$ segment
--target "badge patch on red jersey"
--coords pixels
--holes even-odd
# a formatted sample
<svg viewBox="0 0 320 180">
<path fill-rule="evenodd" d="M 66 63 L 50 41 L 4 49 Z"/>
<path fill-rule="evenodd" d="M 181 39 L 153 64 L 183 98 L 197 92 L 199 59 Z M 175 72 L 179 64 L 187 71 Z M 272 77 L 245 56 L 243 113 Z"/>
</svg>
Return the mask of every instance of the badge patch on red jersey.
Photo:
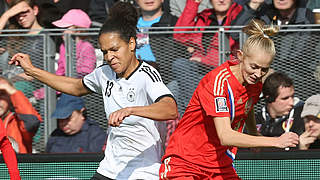
<svg viewBox="0 0 320 180">
<path fill-rule="evenodd" d="M 215 98 L 216 113 L 217 112 L 229 112 L 227 105 L 226 98 L 222 97 L 219 97 Z"/>
</svg>

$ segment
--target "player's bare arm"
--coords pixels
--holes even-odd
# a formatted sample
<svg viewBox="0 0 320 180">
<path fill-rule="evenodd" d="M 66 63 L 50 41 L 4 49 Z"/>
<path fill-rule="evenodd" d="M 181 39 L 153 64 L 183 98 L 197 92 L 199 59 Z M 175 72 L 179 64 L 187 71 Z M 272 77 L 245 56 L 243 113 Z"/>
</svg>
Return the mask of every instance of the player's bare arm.
<svg viewBox="0 0 320 180">
<path fill-rule="evenodd" d="M 248 132 L 250 135 L 254 135 L 256 136 L 260 135 L 257 130 L 256 127 L 256 122 L 254 113 L 254 109 L 253 109 L 249 112 L 248 117 L 245 121 L 246 126 L 245 127 L 247 128 Z"/>
<path fill-rule="evenodd" d="M 164 121 L 168 120 L 175 119 L 179 116 L 178 115 L 177 105 L 175 101 L 172 97 L 164 97 L 159 100 L 159 101 L 148 106 L 136 107 L 132 107 L 132 115 L 140 116 L 143 117 L 159 121 Z"/>
<path fill-rule="evenodd" d="M 142 106 L 130 107 L 124 108 L 114 112 L 109 115 L 109 125 L 114 126 L 118 126 L 121 124 L 125 117 L 127 117 L 131 115 L 134 115 L 151 119 L 159 121 L 163 121 L 172 119 L 176 119 L 178 117 L 177 106 L 175 100 L 171 97 L 164 97 L 157 102 L 152 104 L 148 106 Z"/>
<path fill-rule="evenodd" d="M 85 88 L 82 82 L 82 79 L 73 78 L 71 77 L 59 76 L 49 72 L 43 70 L 36 67 L 32 65 L 29 55 L 21 53 L 16 53 L 9 62 L 9 64 L 13 64 L 17 66 L 21 66 L 24 70 L 26 75 L 31 76 L 36 79 L 61 92 L 76 96 L 79 96 L 87 94 L 90 92 L 87 88 Z"/>
<path fill-rule="evenodd" d="M 222 145 L 226 146 L 247 147 L 275 147 L 279 148 L 292 147 L 296 147 L 296 146 L 299 142 L 299 140 L 298 135 L 292 132 L 285 133 L 278 137 L 253 136 L 245 134 L 235 131 L 231 128 L 230 119 L 229 117 L 215 117 L 213 118 L 216 128 L 217 134 L 219 138 Z"/>
</svg>

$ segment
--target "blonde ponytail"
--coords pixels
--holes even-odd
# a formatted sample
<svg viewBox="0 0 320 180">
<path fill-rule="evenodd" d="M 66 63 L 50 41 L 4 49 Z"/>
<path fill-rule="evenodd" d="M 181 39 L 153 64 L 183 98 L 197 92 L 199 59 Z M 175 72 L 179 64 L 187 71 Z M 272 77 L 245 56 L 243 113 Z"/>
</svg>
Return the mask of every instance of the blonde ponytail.
<svg viewBox="0 0 320 180">
<path fill-rule="evenodd" d="M 264 22 L 260 20 L 256 19 L 254 19 L 246 26 L 241 30 L 249 36 L 247 40 L 245 42 L 243 46 L 242 50 L 246 55 L 250 54 L 250 50 L 251 50 L 258 47 L 264 50 L 268 53 L 269 53 L 273 56 L 275 56 L 276 50 L 275 52 L 275 47 L 273 41 L 270 37 L 275 35 L 277 34 L 279 30 L 278 26 L 270 25 L 271 26 L 266 26 Z"/>
</svg>

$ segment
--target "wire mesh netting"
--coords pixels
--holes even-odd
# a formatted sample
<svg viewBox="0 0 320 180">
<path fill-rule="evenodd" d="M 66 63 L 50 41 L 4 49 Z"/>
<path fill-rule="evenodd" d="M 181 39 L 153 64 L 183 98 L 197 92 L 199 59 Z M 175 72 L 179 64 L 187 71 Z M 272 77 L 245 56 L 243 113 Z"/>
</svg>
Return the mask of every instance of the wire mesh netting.
<svg viewBox="0 0 320 180">
<path fill-rule="evenodd" d="M 173 93 L 178 104 L 178 110 L 182 116 L 196 87 L 202 77 L 208 72 L 227 60 L 232 57 L 236 58 L 235 49 L 231 48 L 227 45 L 231 43 L 227 37 L 236 34 L 238 38 L 243 36 L 239 29 L 221 31 L 216 28 L 207 31 L 185 32 L 187 36 L 177 36 L 178 33 L 171 30 L 162 30 L 142 31 L 149 36 L 149 42 L 152 48 L 152 52 L 156 59 L 156 67 L 160 72 L 163 80 L 168 87 Z M 303 100 L 310 96 L 319 92 L 319 60 L 320 54 L 319 31 L 299 28 L 295 28 L 291 31 L 281 30 L 277 36 L 273 37 L 276 46 L 277 54 L 271 67 L 275 70 L 287 73 L 294 81 L 296 94 L 295 96 Z M 31 79 L 26 79 L 19 75 L 23 73 L 22 68 L 7 65 L 7 61 L 11 56 L 17 52 L 22 52 L 30 54 L 33 64 L 38 67 L 53 72 L 57 69 L 57 65 L 58 55 L 55 60 L 48 58 L 48 57 L 53 46 L 49 46 L 45 38 L 48 35 L 52 40 L 63 35 L 47 32 L 47 33 L 36 35 L 31 35 L 21 34 L 21 36 L 12 36 L 3 34 L 0 43 L 1 50 L 0 61 L 1 64 L 0 69 L 1 73 L 13 81 L 18 89 L 23 91 L 30 100 L 41 115 L 44 122 L 53 121 L 50 117 L 54 104 L 46 103 L 52 101 L 46 101 L 48 97 L 38 97 L 39 93 L 45 86 L 38 81 Z M 75 35 L 67 36 L 65 47 L 66 53 L 66 75 L 80 78 L 94 70 L 94 68 L 103 64 L 103 56 L 99 50 L 98 39 L 98 30 L 88 33 L 79 33 Z M 91 94 L 83 97 L 86 103 L 89 117 L 98 122 L 106 131 L 107 127 L 107 119 L 104 110 L 102 96 L 97 94 Z M 36 152 L 44 152 L 45 148 L 46 139 L 54 128 L 49 123 L 42 123 L 34 139 L 33 145 Z M 49 69 L 47 60 L 56 64 L 55 69 Z M 239 48 L 245 39 L 239 38 L 239 44 L 236 43 L 234 47 Z M 59 45 L 56 40 L 56 50 L 59 50 Z M 199 57 L 205 60 L 200 64 Z M 262 107 L 262 103 L 258 103 L 258 108 Z M 79 39 L 82 43 L 79 46 Z M 83 56 L 83 60 L 78 58 Z M 53 91 L 54 96 L 57 92 Z M 192 42 L 198 42 L 198 45 Z"/>
<path fill-rule="evenodd" d="M 52 46 L 45 45 L 44 35 L 39 35 L 27 36 L 23 35 L 19 36 L 10 36 L 2 38 L 1 37 L 0 46 L 2 49 L 2 53 L 0 57 L 1 61 L 1 70 L 2 75 L 9 79 L 19 91 L 20 89 L 30 101 L 36 110 L 42 115 L 42 119 L 44 119 L 45 110 L 44 97 L 42 93 L 44 89 L 44 85 L 38 81 L 31 78 L 25 75 L 22 68 L 14 65 L 8 65 L 8 60 L 15 54 L 19 52 L 29 54 L 33 64 L 37 67 L 43 69 L 47 69 L 45 65 L 46 61 L 45 56 L 46 48 L 51 48 Z M 42 150 L 45 143 L 45 141 L 43 134 L 44 123 L 41 123 L 38 133 L 34 136 L 33 143 L 34 149 Z M 48 51 L 56 51 L 52 49 Z"/>
</svg>

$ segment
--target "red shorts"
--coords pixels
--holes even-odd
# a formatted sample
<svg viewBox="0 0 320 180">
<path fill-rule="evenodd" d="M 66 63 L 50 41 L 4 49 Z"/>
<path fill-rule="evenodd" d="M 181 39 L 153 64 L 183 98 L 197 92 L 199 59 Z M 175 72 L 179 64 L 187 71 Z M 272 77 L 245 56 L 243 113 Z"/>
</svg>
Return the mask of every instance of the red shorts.
<svg viewBox="0 0 320 180">
<path fill-rule="evenodd" d="M 241 178 L 236 174 L 235 170 L 232 166 L 227 168 L 211 169 L 200 166 L 194 164 L 177 157 L 167 157 L 161 165 L 159 172 L 159 174 L 160 180 L 226 180 L 224 179 L 233 180 L 241 180 Z"/>
</svg>

